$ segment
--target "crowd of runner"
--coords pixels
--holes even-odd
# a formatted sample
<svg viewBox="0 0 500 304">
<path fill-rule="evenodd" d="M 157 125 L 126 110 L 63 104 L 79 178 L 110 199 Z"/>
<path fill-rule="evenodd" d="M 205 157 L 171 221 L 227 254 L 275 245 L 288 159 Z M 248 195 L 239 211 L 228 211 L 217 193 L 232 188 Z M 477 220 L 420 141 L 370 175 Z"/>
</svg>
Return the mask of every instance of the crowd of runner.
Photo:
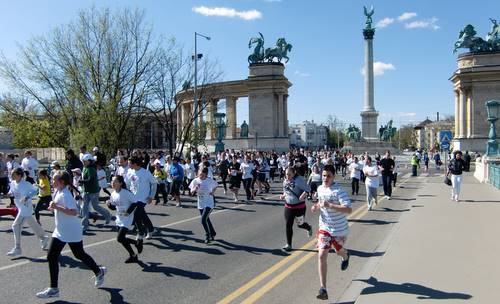
<svg viewBox="0 0 500 304">
<path fill-rule="evenodd" d="M 311 212 L 319 212 L 319 226 L 316 234 L 319 259 L 320 288 L 317 298 L 328 299 L 326 287 L 327 252 L 332 248 L 342 257 L 341 269 L 346 270 L 349 264 L 349 253 L 344 247 L 349 231 L 346 215 L 352 211 L 350 195 L 335 181 L 336 175 L 345 180 L 350 179 L 351 196 L 359 195 L 360 182 L 365 184 L 367 207 L 370 211 L 377 203 L 379 183 L 382 181 L 385 198 L 390 201 L 393 188 L 396 184 L 399 167 L 388 150 L 384 155 L 355 155 L 351 152 L 294 150 L 287 153 L 227 150 L 211 156 L 200 152 L 194 148 L 185 156 L 168 155 L 161 151 L 149 153 L 145 151 L 135 150 L 128 153 L 120 149 L 110 162 L 97 146 L 90 152 L 82 145 L 79 154 L 67 149 L 65 163 L 52 162 L 47 169 L 39 169 L 39 164 L 30 151 L 26 151 L 23 159 L 19 164 L 17 155 L 0 155 L 0 194 L 9 199 L 9 204 L 0 210 L 0 216 L 13 216 L 14 247 L 6 254 L 13 257 L 21 255 L 21 233 L 24 223 L 28 224 L 39 239 L 41 248 L 48 251 L 47 256 L 50 273 L 50 287 L 36 294 L 41 298 L 58 297 L 59 293 L 58 285 L 59 255 L 67 243 L 76 258 L 80 259 L 95 275 L 95 287 L 102 286 L 107 269 L 97 264 L 84 250 L 83 238 L 89 227 L 89 219 L 95 222 L 102 219 L 106 224 L 115 219 L 118 232 L 117 240 L 129 254 L 124 263 L 136 263 L 142 251 L 144 239 L 149 239 L 158 233 L 147 213 L 146 208 L 150 203 L 166 205 L 172 200 L 178 208 L 183 206 L 181 195 L 196 196 L 206 244 L 215 241 L 216 231 L 209 217 L 216 204 L 215 191 L 220 183 L 225 195 L 229 193 L 233 202 L 250 204 L 260 196 L 269 192 L 274 181 L 282 182 L 280 200 L 284 201 L 285 232 L 286 242 L 282 249 L 287 252 L 292 250 L 293 226 L 295 222 L 310 237 L 314 235 L 313 228 L 305 219 L 308 199 L 312 202 Z M 42 227 L 40 213 L 43 209 L 54 213 L 55 225 L 51 240 Z M 453 162 L 456 175 L 462 163 Z M 133 230 L 137 233 L 135 238 L 127 237 Z M 435 163 L 439 169 L 440 161 Z M 460 182 L 455 177 L 454 183 Z"/>
</svg>

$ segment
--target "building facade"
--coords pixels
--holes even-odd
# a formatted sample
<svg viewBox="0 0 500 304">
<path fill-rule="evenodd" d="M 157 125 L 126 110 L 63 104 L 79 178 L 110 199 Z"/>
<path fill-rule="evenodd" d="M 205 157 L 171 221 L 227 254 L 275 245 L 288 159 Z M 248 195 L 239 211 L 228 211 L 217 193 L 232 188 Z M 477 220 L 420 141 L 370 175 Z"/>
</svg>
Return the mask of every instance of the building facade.
<svg viewBox="0 0 500 304">
<path fill-rule="evenodd" d="M 318 125 L 312 121 L 305 121 L 298 124 L 292 124 L 289 128 L 290 146 L 294 147 L 309 148 L 322 148 L 326 145 L 327 141 L 327 127 L 323 125 Z"/>
<path fill-rule="evenodd" d="M 439 136 L 439 132 L 445 130 L 451 130 L 454 134 L 454 125 L 453 121 L 447 120 L 439 120 L 433 121 L 427 118 L 427 119 L 418 124 L 414 129 L 414 146 L 420 150 L 424 150 L 439 149 L 439 142 L 440 138 Z"/>
</svg>

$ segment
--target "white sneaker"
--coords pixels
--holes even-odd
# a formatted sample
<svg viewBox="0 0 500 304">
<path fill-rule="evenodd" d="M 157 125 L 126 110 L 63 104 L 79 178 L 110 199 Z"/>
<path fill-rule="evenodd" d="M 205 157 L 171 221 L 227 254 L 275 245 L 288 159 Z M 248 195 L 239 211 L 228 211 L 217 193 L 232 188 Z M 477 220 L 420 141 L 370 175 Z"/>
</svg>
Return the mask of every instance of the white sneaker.
<svg viewBox="0 0 500 304">
<path fill-rule="evenodd" d="M 387 196 L 387 200 L 391 200 L 391 196 Z"/>
<path fill-rule="evenodd" d="M 224 195 L 228 194 L 227 193 L 226 189 L 225 191 L 224 189 Z"/>
<path fill-rule="evenodd" d="M 107 272 L 107 268 L 105 267 L 98 267 L 100 268 L 100 272 L 95 277 L 95 287 L 97 287 L 97 288 L 102 286 L 104 282 L 104 277 Z"/>
<path fill-rule="evenodd" d="M 44 236 L 40 241 L 41 249 L 44 250 L 48 250 L 49 241 L 49 237 L 48 236 Z"/>
<path fill-rule="evenodd" d="M 43 291 L 37 293 L 36 296 L 39 298 L 43 298 L 43 299 L 55 297 L 59 297 L 59 289 L 57 288 L 49 288 L 51 287 L 47 288 Z"/>
<path fill-rule="evenodd" d="M 22 254 L 22 251 L 20 247 L 16 247 L 14 248 L 5 255 L 9 256 L 17 256 Z"/>
<path fill-rule="evenodd" d="M 136 237 L 137 242 L 138 241 L 143 239 L 143 234 L 142 236 L 139 232 Z"/>
</svg>

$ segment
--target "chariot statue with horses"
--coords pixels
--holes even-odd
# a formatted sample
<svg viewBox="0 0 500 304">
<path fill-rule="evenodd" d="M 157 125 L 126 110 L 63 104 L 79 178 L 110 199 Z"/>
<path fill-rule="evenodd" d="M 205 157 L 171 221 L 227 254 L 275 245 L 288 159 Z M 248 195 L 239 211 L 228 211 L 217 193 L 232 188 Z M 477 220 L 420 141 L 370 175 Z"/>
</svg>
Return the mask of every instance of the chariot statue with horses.
<svg viewBox="0 0 500 304">
<path fill-rule="evenodd" d="M 259 31 L 259 37 L 254 37 L 249 40 L 248 49 L 254 47 L 253 52 L 248 57 L 248 61 L 250 64 L 254 63 L 277 62 L 281 63 L 284 59 L 286 64 L 289 60 L 288 54 L 292 49 L 292 45 L 288 43 L 285 38 L 279 38 L 276 43 L 276 47 L 266 48 L 264 46 L 264 36 Z"/>
<path fill-rule="evenodd" d="M 460 31 L 459 35 L 459 39 L 455 42 L 454 49 L 455 54 L 459 48 L 468 48 L 470 52 L 487 52 L 500 51 L 500 24 L 498 24 L 497 20 L 490 18 L 492 24 L 490 32 L 489 31 L 484 40 L 482 37 L 476 37 L 477 32 L 471 24 L 466 25 L 463 30 Z"/>
<path fill-rule="evenodd" d="M 391 140 L 395 135 L 397 130 L 397 128 L 392 126 L 394 121 L 390 120 L 387 125 L 383 126 L 382 124 L 380 128 L 379 129 L 379 139 L 386 142 Z"/>
<path fill-rule="evenodd" d="M 350 124 L 346 131 L 346 135 L 348 140 L 351 141 L 360 141 L 361 139 L 361 130 L 353 124 Z"/>
</svg>

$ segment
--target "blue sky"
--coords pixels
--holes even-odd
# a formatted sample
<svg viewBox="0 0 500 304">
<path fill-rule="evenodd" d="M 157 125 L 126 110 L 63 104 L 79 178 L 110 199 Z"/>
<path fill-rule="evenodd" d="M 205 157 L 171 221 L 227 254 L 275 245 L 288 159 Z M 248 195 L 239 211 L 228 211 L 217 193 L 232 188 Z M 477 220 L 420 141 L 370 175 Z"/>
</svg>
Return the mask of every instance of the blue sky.
<svg viewBox="0 0 500 304">
<path fill-rule="evenodd" d="M 418 122 L 429 116 L 434 119 L 436 111 L 446 114 L 454 114 L 452 86 L 448 79 L 456 68 L 456 56 L 452 52 L 459 30 L 469 23 L 474 25 L 479 35 L 485 36 L 490 27 L 489 17 L 500 19 L 500 2 L 491 0 L 477 1 L 449 0 L 351 1 L 327 0 L 243 0 L 235 1 L 209 0 L 155 1 L 151 0 L 133 1 L 129 0 L 107 1 L 16 0 L 0 2 L 1 19 L 0 51 L 15 59 L 18 43 L 22 44 L 32 36 L 46 33 L 55 26 L 72 20 L 79 10 L 95 5 L 99 7 L 137 7 L 145 10 L 147 19 L 154 25 L 156 34 L 175 37 L 188 48 L 193 48 L 193 32 L 197 31 L 212 37 L 212 41 L 200 41 L 199 51 L 219 61 L 225 80 L 245 79 L 248 73 L 248 40 L 260 31 L 266 37 L 266 47 L 271 46 L 281 36 L 294 45 L 285 73 L 293 84 L 289 92 L 289 121 L 293 123 L 305 120 L 324 122 L 328 114 L 335 115 L 346 122 L 359 124 L 363 100 L 364 84 L 361 72 L 364 59 L 364 43 L 361 30 L 364 25 L 363 5 L 375 5 L 374 23 L 379 23 L 374 42 L 374 57 L 382 74 L 375 77 L 375 107 L 380 112 L 379 125 L 393 118 L 397 125 Z M 247 118 L 248 104 L 242 101 L 238 106 L 238 124 Z M 0 89 L 6 88 L 0 82 Z"/>
</svg>

